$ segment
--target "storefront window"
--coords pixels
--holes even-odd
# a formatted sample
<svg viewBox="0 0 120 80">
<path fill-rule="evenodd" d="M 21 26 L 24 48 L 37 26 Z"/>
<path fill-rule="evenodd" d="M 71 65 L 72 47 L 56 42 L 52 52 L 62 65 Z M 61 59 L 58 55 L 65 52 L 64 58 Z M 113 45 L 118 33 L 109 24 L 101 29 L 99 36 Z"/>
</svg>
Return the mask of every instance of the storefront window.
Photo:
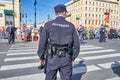
<svg viewBox="0 0 120 80">
<path fill-rule="evenodd" d="M 13 15 L 5 15 L 5 24 L 7 25 L 12 24 L 13 26 Z"/>
</svg>

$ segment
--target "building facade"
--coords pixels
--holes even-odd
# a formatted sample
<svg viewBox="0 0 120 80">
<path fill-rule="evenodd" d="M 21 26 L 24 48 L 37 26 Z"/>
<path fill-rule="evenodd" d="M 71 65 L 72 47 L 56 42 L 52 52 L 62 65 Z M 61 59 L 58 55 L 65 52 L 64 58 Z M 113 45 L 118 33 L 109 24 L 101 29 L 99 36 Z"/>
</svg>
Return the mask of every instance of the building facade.
<svg viewBox="0 0 120 80">
<path fill-rule="evenodd" d="M 10 24 L 15 25 L 15 27 L 16 27 L 20 26 L 21 22 L 21 0 L 0 0 L 0 26 L 6 26 Z"/>
<path fill-rule="evenodd" d="M 67 17 L 67 21 L 68 20 L 74 24 L 82 25 L 88 27 L 92 27 L 97 28 L 95 27 L 100 27 L 101 24 L 107 25 L 111 27 L 115 27 L 115 28 L 120 26 L 120 1 L 118 0 L 72 0 L 66 4 L 69 16 Z M 109 24 L 105 22 L 104 18 L 105 20 L 105 18 L 108 14 L 109 12 L 110 16 L 110 22 Z"/>
</svg>

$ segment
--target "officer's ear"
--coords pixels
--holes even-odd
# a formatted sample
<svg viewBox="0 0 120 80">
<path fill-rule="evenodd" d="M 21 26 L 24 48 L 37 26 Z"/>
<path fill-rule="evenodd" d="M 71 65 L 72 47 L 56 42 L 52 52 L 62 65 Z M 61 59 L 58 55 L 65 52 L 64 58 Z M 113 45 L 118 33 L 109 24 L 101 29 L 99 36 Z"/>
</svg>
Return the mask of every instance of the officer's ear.
<svg viewBox="0 0 120 80">
<path fill-rule="evenodd" d="M 64 11 L 63 14 L 64 17 L 66 17 L 66 11 Z"/>
</svg>

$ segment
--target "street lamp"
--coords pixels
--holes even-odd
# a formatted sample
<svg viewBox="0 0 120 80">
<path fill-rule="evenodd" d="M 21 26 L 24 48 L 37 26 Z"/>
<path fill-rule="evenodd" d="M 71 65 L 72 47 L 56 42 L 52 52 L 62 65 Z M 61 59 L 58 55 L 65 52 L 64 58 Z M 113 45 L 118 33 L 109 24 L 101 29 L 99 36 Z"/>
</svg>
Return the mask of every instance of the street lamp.
<svg viewBox="0 0 120 80">
<path fill-rule="evenodd" d="M 25 13 L 26 21 L 26 25 L 27 23 L 27 13 Z"/>
<path fill-rule="evenodd" d="M 12 0 L 13 8 L 13 25 L 15 28 L 15 17 L 14 6 L 14 0 Z"/>
<path fill-rule="evenodd" d="M 35 11 L 35 15 L 34 13 L 35 17 L 35 22 L 34 27 L 36 27 L 36 9 L 37 1 L 36 0 L 34 1 Z"/>
</svg>

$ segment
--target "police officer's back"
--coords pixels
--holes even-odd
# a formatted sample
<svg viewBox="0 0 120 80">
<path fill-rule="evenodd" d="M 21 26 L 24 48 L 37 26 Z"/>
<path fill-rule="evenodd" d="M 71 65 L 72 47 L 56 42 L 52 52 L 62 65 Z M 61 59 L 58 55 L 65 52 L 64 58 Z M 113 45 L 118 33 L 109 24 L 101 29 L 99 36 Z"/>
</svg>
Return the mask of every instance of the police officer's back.
<svg viewBox="0 0 120 80">
<path fill-rule="evenodd" d="M 61 4 L 59 5 L 58 5 L 54 8 L 55 10 L 55 12 L 57 16 L 55 20 L 50 21 L 45 24 L 41 37 L 39 44 L 38 53 L 39 56 L 42 63 L 44 63 L 44 57 L 46 52 L 47 52 L 47 56 L 45 61 L 46 67 L 46 80 L 56 80 L 56 74 L 58 70 L 60 72 L 61 80 L 71 80 L 72 72 L 72 61 L 74 61 L 77 56 L 78 56 L 80 48 L 78 35 L 77 34 L 75 28 L 73 24 L 65 20 L 67 9 L 66 11 L 66 6 Z"/>
</svg>

